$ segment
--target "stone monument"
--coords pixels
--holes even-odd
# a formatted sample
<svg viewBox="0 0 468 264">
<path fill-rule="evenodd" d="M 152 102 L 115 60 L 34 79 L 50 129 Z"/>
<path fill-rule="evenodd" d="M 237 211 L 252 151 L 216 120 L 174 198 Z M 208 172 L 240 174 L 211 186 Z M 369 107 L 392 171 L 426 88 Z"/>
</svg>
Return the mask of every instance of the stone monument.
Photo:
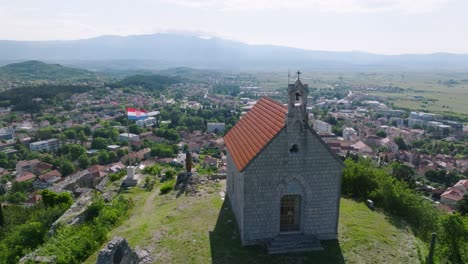
<svg viewBox="0 0 468 264">
<path fill-rule="evenodd" d="M 138 174 L 136 174 L 136 167 L 134 166 L 128 166 L 127 169 L 127 175 L 125 179 L 124 179 L 122 183 L 122 187 L 133 187 L 137 185 L 140 181 L 140 175 Z"/>
</svg>

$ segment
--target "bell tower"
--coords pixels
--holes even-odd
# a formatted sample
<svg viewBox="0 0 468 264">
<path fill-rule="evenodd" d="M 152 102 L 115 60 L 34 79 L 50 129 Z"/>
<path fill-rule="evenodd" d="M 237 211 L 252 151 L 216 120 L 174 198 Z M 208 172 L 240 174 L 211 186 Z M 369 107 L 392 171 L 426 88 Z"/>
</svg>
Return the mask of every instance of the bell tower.
<svg viewBox="0 0 468 264">
<path fill-rule="evenodd" d="M 308 121 L 308 117 L 306 109 L 307 107 L 307 97 L 309 92 L 307 84 L 302 84 L 300 77 L 301 72 L 299 70 L 297 73 L 297 79 L 295 83 L 288 85 L 288 111 L 286 123 L 288 136 L 288 140 L 290 147 L 290 152 L 295 153 L 299 152 L 301 147 L 301 143 L 306 130 L 309 126 Z"/>
</svg>

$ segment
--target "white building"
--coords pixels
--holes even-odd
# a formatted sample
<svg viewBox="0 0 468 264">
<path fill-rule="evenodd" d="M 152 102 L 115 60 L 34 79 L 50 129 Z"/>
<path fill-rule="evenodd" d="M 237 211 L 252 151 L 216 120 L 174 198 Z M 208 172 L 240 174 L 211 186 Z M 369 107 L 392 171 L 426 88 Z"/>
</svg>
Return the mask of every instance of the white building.
<svg viewBox="0 0 468 264">
<path fill-rule="evenodd" d="M 30 144 L 30 150 L 33 151 L 56 151 L 60 146 L 60 141 L 57 139 L 51 139 L 47 140 L 34 142 Z"/>
<path fill-rule="evenodd" d="M 410 127 L 414 127 L 416 125 L 423 127 L 425 123 L 425 121 L 421 119 L 415 119 L 411 118 L 409 119 L 408 120 L 408 126 Z"/>
<path fill-rule="evenodd" d="M 0 128 L 0 140 L 9 140 L 13 139 L 13 135 L 15 131 L 13 127 L 7 127 L 3 128 Z"/>
<path fill-rule="evenodd" d="M 314 123 L 313 127 L 316 132 L 321 133 L 332 133 L 332 125 L 329 124 L 323 121 L 319 120 L 315 120 Z"/>
<path fill-rule="evenodd" d="M 351 127 L 347 127 L 343 129 L 343 138 L 344 140 L 353 141 L 358 139 L 358 136 L 356 131 Z"/>
<path fill-rule="evenodd" d="M 131 133 L 123 133 L 119 135 L 119 141 L 139 141 L 139 136 L 135 134 Z"/>
<path fill-rule="evenodd" d="M 136 121 L 136 125 L 137 125 L 141 127 L 147 127 L 152 126 L 156 124 L 156 118 L 154 117 L 148 117 L 148 118 L 140 120 L 138 120 Z"/>
<path fill-rule="evenodd" d="M 212 133 L 219 133 L 224 131 L 225 129 L 225 123 L 207 123 L 207 132 Z"/>
</svg>

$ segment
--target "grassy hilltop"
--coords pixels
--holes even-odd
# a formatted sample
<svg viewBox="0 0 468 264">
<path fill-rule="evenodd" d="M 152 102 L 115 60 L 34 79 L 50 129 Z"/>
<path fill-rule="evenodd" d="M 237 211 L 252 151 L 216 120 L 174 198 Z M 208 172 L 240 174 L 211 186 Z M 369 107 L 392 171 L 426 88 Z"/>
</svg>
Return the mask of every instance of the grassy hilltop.
<svg viewBox="0 0 468 264">
<path fill-rule="evenodd" d="M 363 204 L 347 199 L 341 199 L 339 230 L 339 240 L 323 243 L 325 250 L 321 252 L 317 252 L 269 256 L 261 247 L 251 247 L 243 248 L 236 228 L 234 217 L 226 201 L 222 200 L 220 194 L 224 183 L 210 183 L 202 187 L 196 196 L 178 195 L 174 192 L 164 195 L 159 195 L 159 187 L 151 192 L 147 192 L 140 189 L 133 189 L 125 195 L 134 199 L 135 207 L 131 215 L 123 224 L 111 231 L 108 236 L 109 240 L 114 236 L 121 236 L 126 238 L 132 247 L 139 247 L 149 250 L 154 258 L 155 263 L 316 263 L 420 263 L 426 253 L 426 248 L 412 233 L 406 225 L 397 219 L 388 217 L 382 213 L 371 211 Z M 95 263 L 98 251 L 84 263 Z"/>
</svg>

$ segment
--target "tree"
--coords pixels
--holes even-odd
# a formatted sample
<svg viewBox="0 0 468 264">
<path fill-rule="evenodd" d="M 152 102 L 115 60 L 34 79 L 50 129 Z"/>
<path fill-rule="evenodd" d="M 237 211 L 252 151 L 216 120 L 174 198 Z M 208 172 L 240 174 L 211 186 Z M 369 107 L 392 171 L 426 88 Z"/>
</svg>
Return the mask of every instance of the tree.
<svg viewBox="0 0 468 264">
<path fill-rule="evenodd" d="M 127 150 L 122 148 L 118 148 L 120 149 L 117 149 L 116 153 L 119 158 L 120 158 L 127 154 Z"/>
<path fill-rule="evenodd" d="M 461 200 L 457 202 L 457 208 L 461 215 L 468 215 L 468 194 L 465 194 L 462 200 Z"/>
<path fill-rule="evenodd" d="M 105 150 L 101 150 L 99 153 L 98 157 L 99 161 L 99 163 L 103 164 L 108 162 L 109 160 L 109 155 L 107 151 Z"/>
<path fill-rule="evenodd" d="M 168 170 L 166 170 L 165 173 L 165 179 L 173 179 L 176 173 L 174 170 L 170 169 Z"/>
<path fill-rule="evenodd" d="M 395 142 L 398 146 L 400 150 L 407 150 L 408 148 L 403 138 L 402 137 L 398 137 L 396 138 L 395 138 L 394 142 L 395 140 Z"/>
<path fill-rule="evenodd" d="M 71 162 L 67 160 L 62 160 L 58 169 L 64 176 L 68 175 L 74 172 L 75 171 L 75 167 L 72 162 Z"/>
<path fill-rule="evenodd" d="M 86 169 L 90 164 L 90 162 L 86 154 L 81 155 L 78 159 L 78 163 L 81 169 Z"/>
<path fill-rule="evenodd" d="M 78 158 L 86 153 L 86 149 L 83 146 L 75 144 L 68 144 L 70 145 L 69 149 L 71 156 L 72 160 L 77 160 Z"/>
<path fill-rule="evenodd" d="M 399 180 L 407 183 L 410 188 L 415 188 L 415 179 L 414 181 L 415 172 L 413 169 L 406 165 L 396 162 L 392 164 L 392 174 L 395 178 Z"/>
<path fill-rule="evenodd" d="M 177 152 L 177 151 L 172 145 L 166 144 L 155 144 L 151 149 L 151 155 L 153 156 L 162 157 L 160 158 L 174 157 Z M 177 145 L 173 145 L 176 146 L 177 148 Z"/>
<path fill-rule="evenodd" d="M 54 192 L 47 189 L 46 189 L 41 192 L 41 193 L 43 200 L 44 205 L 48 207 L 52 207 L 59 206 L 63 205 L 69 207 L 72 203 L 73 205 L 73 200 L 71 196 L 68 192 L 65 192 L 58 194 Z"/>
<path fill-rule="evenodd" d="M 452 215 L 447 215 L 442 218 L 441 225 L 442 229 L 442 233 L 440 237 L 441 244 L 445 246 L 446 250 L 446 254 L 448 259 L 450 263 L 465 263 L 466 258 L 468 258 L 464 249 L 463 248 L 468 239 L 467 240 L 468 235 L 463 221 L 463 217 L 457 213 Z"/>
<path fill-rule="evenodd" d="M 387 133 L 385 131 L 381 130 L 376 133 L 376 134 L 378 137 L 385 138 L 387 137 Z"/>
<path fill-rule="evenodd" d="M 99 137 L 95 137 L 97 138 L 94 138 L 91 144 L 91 147 L 94 149 L 106 149 L 107 146 L 109 142 L 106 138 Z"/>
<path fill-rule="evenodd" d="M 117 160 L 118 158 L 117 154 L 116 153 L 111 151 L 112 152 L 108 152 L 108 161 L 113 162 Z"/>
<path fill-rule="evenodd" d="M 4 227 L 5 224 L 4 221 L 3 206 L 1 202 L 0 203 L 0 227 Z"/>
<path fill-rule="evenodd" d="M 23 193 L 19 192 L 15 192 L 7 196 L 6 199 L 9 202 L 13 204 L 19 204 L 26 201 L 27 199 L 26 195 Z"/>
</svg>

